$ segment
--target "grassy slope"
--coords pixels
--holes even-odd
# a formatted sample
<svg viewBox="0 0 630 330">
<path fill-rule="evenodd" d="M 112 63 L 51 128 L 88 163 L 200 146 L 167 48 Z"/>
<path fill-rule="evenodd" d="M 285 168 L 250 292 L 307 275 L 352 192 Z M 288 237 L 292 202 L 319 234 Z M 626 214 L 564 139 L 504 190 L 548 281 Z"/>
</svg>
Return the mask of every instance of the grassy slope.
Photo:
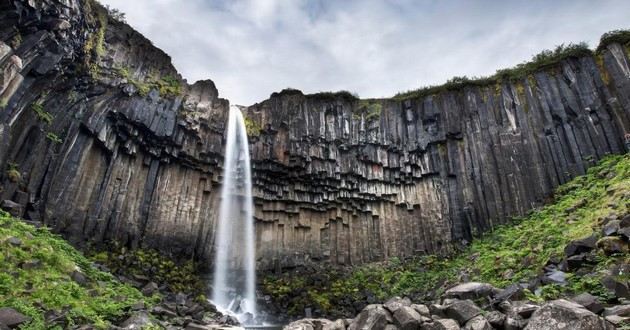
<svg viewBox="0 0 630 330">
<path fill-rule="evenodd" d="M 288 300 L 288 312 L 297 315 L 301 314 L 304 307 L 315 305 L 330 315 L 337 315 L 345 303 L 373 296 L 381 301 L 395 295 L 409 295 L 421 300 L 440 293 L 451 283 L 461 280 L 463 273 L 471 280 L 488 282 L 500 287 L 530 279 L 537 275 L 551 256 L 561 256 L 567 243 L 598 231 L 600 219 L 612 213 L 622 216 L 630 212 L 630 154 L 620 156 L 609 156 L 585 175 L 577 178 L 558 188 L 554 203 L 533 211 L 526 218 L 516 219 L 512 224 L 503 226 L 473 242 L 471 246 L 453 258 L 439 258 L 435 256 L 424 256 L 411 261 L 401 262 L 397 260 L 355 268 L 351 273 L 331 271 L 320 276 L 317 283 L 313 282 L 309 274 L 292 274 L 279 277 L 268 276 L 264 281 L 264 290 L 277 301 Z M 598 259 L 594 275 L 580 276 L 569 274 L 568 286 L 546 285 L 540 296 L 529 296 L 534 300 L 552 299 L 561 295 L 587 291 L 604 299 L 609 299 L 608 293 L 599 280 L 609 265 L 621 261 L 630 262 L 629 256 L 605 256 L 601 254 Z"/>
<path fill-rule="evenodd" d="M 137 289 L 118 282 L 112 275 L 96 270 L 87 259 L 65 241 L 45 228 L 36 228 L 12 217 L 7 213 L 0 211 L 0 285 L 0 307 L 12 307 L 33 319 L 24 329 L 45 329 L 44 313 L 51 310 L 66 311 L 64 323 L 68 327 L 77 324 L 91 324 L 98 328 L 107 328 L 112 321 L 118 321 L 133 304 L 142 301 L 150 305 L 157 297 L 146 299 Z M 76 270 L 80 270 L 87 278 L 87 283 L 82 286 L 73 281 L 70 276 Z M 24 262 L 41 261 L 38 267 L 26 269 Z M 7 240 L 12 237 L 17 237 L 23 242 L 16 247 Z"/>
</svg>

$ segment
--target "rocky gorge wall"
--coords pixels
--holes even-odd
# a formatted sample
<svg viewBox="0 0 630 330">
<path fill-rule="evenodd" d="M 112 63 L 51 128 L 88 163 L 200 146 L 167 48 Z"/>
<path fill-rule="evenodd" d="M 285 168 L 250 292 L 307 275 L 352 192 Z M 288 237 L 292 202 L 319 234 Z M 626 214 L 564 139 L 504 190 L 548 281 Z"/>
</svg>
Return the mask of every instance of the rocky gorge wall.
<svg viewBox="0 0 630 330">
<path fill-rule="evenodd" d="M 260 269 L 291 267 L 315 260 L 351 265 L 420 253 L 449 253 L 457 244 L 540 205 L 556 186 L 581 173 L 605 154 L 625 152 L 624 135 L 630 132 L 630 73 L 627 47 L 614 42 L 595 56 L 571 57 L 520 80 L 441 91 L 436 94 L 363 101 L 343 93 L 306 95 L 292 89 L 274 94 L 267 100 L 243 109 L 249 127 L 253 169 L 258 265 Z M 156 248 L 164 252 L 207 260 L 211 258 L 220 191 L 224 128 L 229 102 L 220 98 L 211 80 L 189 84 L 174 70 L 169 57 L 133 29 L 108 15 L 104 8 L 90 1 L 63 0 L 14 1 L 0 3 L 0 138 L 0 201 L 16 215 L 48 224 L 77 244 L 119 241 L 127 245 Z"/>
</svg>

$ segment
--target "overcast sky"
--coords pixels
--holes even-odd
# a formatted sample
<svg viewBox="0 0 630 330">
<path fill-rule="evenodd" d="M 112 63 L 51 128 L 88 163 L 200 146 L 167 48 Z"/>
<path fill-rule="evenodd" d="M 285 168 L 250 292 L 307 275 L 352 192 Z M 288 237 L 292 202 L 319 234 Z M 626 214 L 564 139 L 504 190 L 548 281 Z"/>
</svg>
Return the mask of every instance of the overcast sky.
<svg viewBox="0 0 630 330">
<path fill-rule="evenodd" d="M 126 13 L 128 22 L 171 56 L 175 66 L 190 83 L 202 79 L 213 79 L 221 96 L 236 104 L 248 105 L 264 100 L 273 92 L 288 87 L 298 88 L 307 93 L 323 91 L 346 90 L 359 94 L 362 98 L 391 96 L 398 92 L 443 82 L 454 76 L 476 76 L 493 74 L 497 69 L 512 66 L 530 58 L 541 50 L 563 43 L 586 41 L 595 48 L 602 33 L 614 29 L 629 28 L 630 1 L 553 0 L 493 1 L 383 0 L 379 1 L 339 0 L 222 0 L 100 0 Z"/>
</svg>

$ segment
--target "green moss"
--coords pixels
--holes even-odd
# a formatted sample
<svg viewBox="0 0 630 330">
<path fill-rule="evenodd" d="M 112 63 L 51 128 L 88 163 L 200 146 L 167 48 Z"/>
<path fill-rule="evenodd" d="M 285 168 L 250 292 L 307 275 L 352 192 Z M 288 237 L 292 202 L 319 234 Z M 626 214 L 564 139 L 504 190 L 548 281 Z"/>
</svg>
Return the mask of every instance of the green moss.
<svg viewBox="0 0 630 330">
<path fill-rule="evenodd" d="M 8 99 L 6 98 L 0 98 L 0 110 L 4 110 L 8 105 Z"/>
<path fill-rule="evenodd" d="M 256 137 L 260 135 L 262 131 L 262 128 L 259 123 L 244 115 L 244 119 L 247 135 L 251 137 Z"/>
<path fill-rule="evenodd" d="M 379 100 L 368 99 L 370 100 L 360 100 L 358 104 L 353 113 L 353 118 L 359 120 L 363 114 L 366 121 L 374 121 L 379 119 L 381 115 L 382 109 L 382 105 Z"/>
<path fill-rule="evenodd" d="M 623 30 L 614 30 L 606 33 L 600 38 L 600 42 L 597 51 L 599 52 L 605 49 L 609 44 L 617 43 L 623 46 L 627 46 L 630 42 L 630 30 L 626 29 L 627 30 Z"/>
<path fill-rule="evenodd" d="M 159 253 L 158 251 L 150 249 L 138 249 L 130 250 L 114 241 L 109 247 L 107 251 L 94 251 L 89 254 L 89 258 L 97 262 L 105 265 L 114 273 L 124 274 L 126 276 L 143 276 L 154 282 L 167 285 L 172 292 L 180 292 L 191 293 L 195 295 L 202 295 L 205 291 L 205 284 L 197 274 L 197 266 L 190 260 L 179 263 L 174 262 L 173 259 Z"/>
<path fill-rule="evenodd" d="M 18 183 L 20 182 L 22 177 L 17 164 L 13 163 L 8 163 L 8 168 L 6 174 L 9 180 L 14 183 Z"/>
<path fill-rule="evenodd" d="M 83 255 L 58 236 L 53 234 L 46 228 L 36 228 L 26 224 L 0 210 L 0 262 L 3 266 L 0 270 L 0 307 L 12 307 L 33 319 L 21 329 L 44 329 L 52 326 L 44 323 L 44 314 L 48 311 L 65 311 L 65 317 L 61 319 L 58 328 L 70 328 L 75 325 L 90 324 L 99 329 L 107 329 L 112 322 L 118 322 L 132 305 L 140 301 L 150 305 L 156 302 L 157 297 L 146 300 L 138 290 L 119 282 L 109 274 L 97 271 Z M 87 277 L 87 281 L 83 286 L 70 279 L 70 275 L 77 269 Z M 12 245 L 7 240 L 11 237 L 16 237 L 22 241 L 21 245 Z M 27 268 L 25 264 L 34 265 Z"/>
<path fill-rule="evenodd" d="M 46 136 L 47 139 L 54 143 L 61 144 L 63 142 L 56 134 L 52 132 L 48 132 Z"/>
<path fill-rule="evenodd" d="M 46 123 L 47 124 L 51 124 L 53 119 L 53 117 L 51 114 L 44 110 L 43 103 L 43 101 L 39 100 L 38 100 L 31 105 L 31 109 L 36 113 L 38 119 Z"/>
<path fill-rule="evenodd" d="M 630 155 L 608 156 L 596 166 L 589 169 L 587 174 L 573 180 L 557 189 L 554 203 L 532 211 L 527 217 L 514 219 L 512 223 L 496 227 L 494 231 L 476 240 L 466 249 L 453 257 L 419 256 L 403 262 L 394 259 L 387 262 L 365 265 L 348 272 L 333 270 L 319 272 L 316 283 L 310 274 L 289 274 L 278 277 L 264 278 L 263 290 L 277 301 L 288 301 L 289 308 L 300 313 L 313 302 L 326 307 L 325 301 L 331 302 L 329 313 L 338 316 L 343 307 L 334 304 L 340 301 L 365 301 L 366 297 L 373 296 L 382 301 L 394 295 L 407 295 L 431 300 L 433 296 L 438 295 L 450 284 L 456 283 L 459 275 L 466 272 L 473 281 L 488 282 L 499 287 L 504 287 L 536 277 L 551 256 L 562 255 L 564 248 L 570 241 L 590 235 L 598 228 L 598 220 L 612 213 L 623 214 L 630 212 L 630 206 L 624 198 L 630 191 Z M 595 272 L 588 276 L 569 274 L 567 287 L 543 286 L 541 295 L 531 299 L 544 300 L 579 292 L 588 292 L 605 300 L 610 297 L 600 280 L 610 265 L 630 261 L 630 256 L 606 256 L 599 253 Z M 306 291 L 310 299 L 304 299 L 300 292 Z"/>
</svg>

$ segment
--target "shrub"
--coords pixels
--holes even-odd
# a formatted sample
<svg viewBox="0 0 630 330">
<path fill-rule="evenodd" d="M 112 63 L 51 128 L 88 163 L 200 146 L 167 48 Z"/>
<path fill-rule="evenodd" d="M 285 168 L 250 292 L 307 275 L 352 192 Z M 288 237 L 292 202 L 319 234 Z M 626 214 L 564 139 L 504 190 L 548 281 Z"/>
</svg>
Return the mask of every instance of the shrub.
<svg viewBox="0 0 630 330">
<path fill-rule="evenodd" d="M 43 101 L 39 100 L 38 100 L 31 105 L 31 109 L 36 113 L 38 119 L 48 124 L 52 124 L 53 117 L 51 114 L 44 110 L 43 105 Z"/>
</svg>

